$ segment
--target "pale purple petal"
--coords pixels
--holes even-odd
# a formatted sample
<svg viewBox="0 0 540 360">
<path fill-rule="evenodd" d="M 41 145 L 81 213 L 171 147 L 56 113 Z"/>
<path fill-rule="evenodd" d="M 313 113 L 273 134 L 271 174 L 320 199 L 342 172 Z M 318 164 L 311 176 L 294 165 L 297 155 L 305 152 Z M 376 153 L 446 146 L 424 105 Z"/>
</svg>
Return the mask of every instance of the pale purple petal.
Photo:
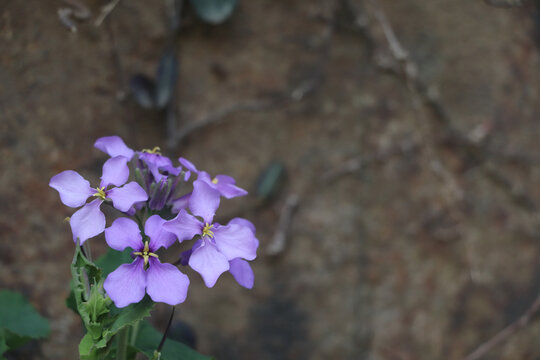
<svg viewBox="0 0 540 360">
<path fill-rule="evenodd" d="M 213 229 L 214 233 L 215 242 L 218 249 L 222 253 L 230 260 L 237 258 L 242 258 L 247 260 L 251 260 L 255 259 L 258 242 L 250 228 L 235 224 L 230 224 L 226 226 L 217 226 Z"/>
<path fill-rule="evenodd" d="M 206 223 L 211 224 L 216 211 L 219 205 L 220 201 L 220 193 L 213 189 L 205 182 L 201 180 L 196 180 L 193 184 L 193 191 L 189 202 L 192 213 L 197 216 L 201 216 Z"/>
<path fill-rule="evenodd" d="M 253 288 L 254 280 L 254 274 L 252 269 L 248 262 L 240 258 L 236 258 L 229 262 L 230 266 L 230 272 L 238 283 L 242 286 L 249 289 Z"/>
<path fill-rule="evenodd" d="M 163 226 L 164 229 L 174 234 L 178 238 L 179 242 L 186 240 L 190 240 L 196 235 L 201 235 L 204 225 L 198 220 L 193 216 L 187 213 L 186 210 L 182 209 L 175 218 L 171 220 L 166 222 Z"/>
<path fill-rule="evenodd" d="M 240 218 L 238 217 L 230 220 L 228 224 L 236 224 L 247 227 L 254 233 L 256 232 L 256 229 L 253 223 L 250 221 L 244 218 Z"/>
<path fill-rule="evenodd" d="M 135 203 L 148 200 L 147 194 L 141 186 L 135 182 L 130 182 L 120 188 L 113 188 L 107 192 L 107 197 L 113 201 L 113 206 L 120 211 L 125 212 L 129 210 Z"/>
<path fill-rule="evenodd" d="M 198 171 L 194 164 L 188 160 L 182 157 L 181 156 L 178 160 L 184 168 L 185 168 L 192 172 L 197 173 L 198 173 Z"/>
<path fill-rule="evenodd" d="M 89 182 L 76 172 L 71 170 L 67 170 L 60 173 L 51 178 L 49 185 L 51 187 L 58 191 L 62 202 L 69 207 L 77 207 L 82 206 L 93 193 Z"/>
<path fill-rule="evenodd" d="M 243 196 L 247 195 L 249 193 L 247 191 L 235 185 L 231 184 L 220 184 L 220 182 L 216 183 L 216 188 L 220 193 L 222 195 L 226 198 L 229 199 L 236 197 Z"/>
<path fill-rule="evenodd" d="M 137 223 L 130 219 L 126 218 L 118 218 L 113 222 L 111 226 L 105 229 L 105 238 L 108 245 L 115 250 L 122 251 L 126 248 L 129 247 L 136 251 L 142 250 L 143 246 L 142 237 Z"/>
<path fill-rule="evenodd" d="M 124 142 L 120 137 L 116 136 L 110 136 L 106 137 L 102 137 L 96 140 L 94 147 L 106 153 L 112 157 L 119 156 L 123 156 L 129 159 L 129 160 L 133 157 L 134 151 L 126 146 Z"/>
<path fill-rule="evenodd" d="M 169 174 L 174 175 L 172 176 L 177 176 L 181 173 L 182 169 L 181 167 L 174 167 L 171 163 L 171 165 L 162 166 L 161 169 Z"/>
<path fill-rule="evenodd" d="M 147 280 L 146 279 L 146 273 L 144 269 L 144 262 L 141 257 L 137 257 L 132 264 L 124 264 L 120 266 L 114 271 L 108 275 L 103 285 L 106 292 L 118 308 L 124 307 L 132 303 L 138 303 L 144 297 Z"/>
<path fill-rule="evenodd" d="M 105 216 L 100 209 L 100 205 L 104 201 L 97 199 L 85 205 L 71 216 L 70 221 L 74 241 L 76 242 L 77 238 L 79 239 L 81 245 L 88 239 L 93 237 L 103 232 L 105 228 Z"/>
<path fill-rule="evenodd" d="M 163 225 L 167 222 L 158 215 L 153 215 L 146 220 L 145 226 L 144 230 L 146 235 L 150 238 L 149 249 L 153 252 L 157 251 L 161 247 L 167 248 L 175 242 L 176 238 L 174 234 L 164 229 Z"/>
<path fill-rule="evenodd" d="M 210 288 L 214 286 L 217 280 L 221 274 L 229 269 L 229 262 L 225 256 L 219 252 L 214 245 L 207 241 L 203 241 L 202 245 L 191 253 L 189 261 L 189 265 L 202 276 L 206 286 Z"/>
<path fill-rule="evenodd" d="M 215 185 L 212 181 L 212 179 L 210 175 L 205 171 L 199 171 L 198 174 L 198 180 L 201 180 L 207 183 L 211 187 L 215 189 Z"/>
<path fill-rule="evenodd" d="M 234 178 L 230 176 L 226 175 L 217 175 L 215 178 L 215 180 L 217 185 L 224 184 L 230 184 L 234 185 L 236 182 Z"/>
<path fill-rule="evenodd" d="M 186 194 L 172 201 L 172 211 L 173 213 L 177 213 L 181 210 L 187 208 L 189 204 L 189 198 L 190 200 L 191 193 Z"/>
<path fill-rule="evenodd" d="M 101 179 L 101 187 L 105 187 L 112 184 L 112 185 L 119 186 L 125 184 L 128 179 L 129 175 L 129 169 L 127 165 L 128 158 L 121 156 L 117 156 L 109 159 L 104 163 L 103 167 L 103 171 Z"/>
<path fill-rule="evenodd" d="M 164 264 L 157 259 L 153 257 L 149 259 L 149 266 L 147 270 L 147 286 L 146 290 L 148 294 L 154 302 L 162 302 L 171 305 L 175 305 L 184 302 L 186 298 L 189 284 L 189 280 L 187 276 L 181 272 L 175 266 L 166 263 Z"/>
<path fill-rule="evenodd" d="M 155 153 L 141 152 L 138 157 L 145 162 L 157 183 L 165 176 L 159 172 L 160 168 L 165 167 L 169 169 L 172 167 L 172 162 L 168 157 L 160 155 Z"/>
</svg>

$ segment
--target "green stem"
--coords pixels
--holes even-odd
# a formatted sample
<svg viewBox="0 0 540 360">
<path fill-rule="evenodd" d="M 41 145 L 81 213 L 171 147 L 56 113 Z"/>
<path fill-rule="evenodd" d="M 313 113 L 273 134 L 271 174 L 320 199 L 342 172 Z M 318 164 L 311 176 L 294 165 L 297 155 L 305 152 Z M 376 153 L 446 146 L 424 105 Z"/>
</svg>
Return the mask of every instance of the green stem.
<svg viewBox="0 0 540 360">
<path fill-rule="evenodd" d="M 130 340 L 129 344 L 132 346 L 135 346 L 136 341 L 138 333 L 140 327 L 141 321 L 137 321 L 132 327 L 131 335 L 130 336 Z"/>
<path fill-rule="evenodd" d="M 129 328 L 126 327 L 121 330 L 120 330 L 116 336 L 118 337 L 117 342 L 117 349 L 116 360 L 126 360 L 128 340 L 128 332 Z"/>
</svg>

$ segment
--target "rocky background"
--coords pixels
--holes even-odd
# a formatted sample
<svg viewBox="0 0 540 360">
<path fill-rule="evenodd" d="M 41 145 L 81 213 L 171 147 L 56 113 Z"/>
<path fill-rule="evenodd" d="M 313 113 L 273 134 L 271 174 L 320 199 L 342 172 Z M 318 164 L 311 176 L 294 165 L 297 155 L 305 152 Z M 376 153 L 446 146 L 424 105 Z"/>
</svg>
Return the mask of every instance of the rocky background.
<svg viewBox="0 0 540 360">
<path fill-rule="evenodd" d="M 184 156 L 212 174 L 230 174 L 244 187 L 253 191 L 259 174 L 273 161 L 285 165 L 288 180 L 272 202 L 259 207 L 254 196 L 222 202 L 220 213 L 223 218 L 241 214 L 256 223 L 261 246 L 254 267 L 256 282 L 253 291 L 244 290 L 226 273 L 212 290 L 193 272 L 188 300 L 178 308 L 175 319 L 189 324 L 197 335 L 199 351 L 225 359 L 463 359 L 510 324 L 511 329 L 489 344 L 483 359 L 538 359 L 540 355 L 540 323 L 535 321 L 540 285 L 540 121 L 540 3 L 535 0 L 510 9 L 492 5 L 517 1 L 445 0 L 384 0 L 240 1 L 232 17 L 220 26 L 205 25 L 186 7 L 176 50 L 181 66 L 175 95 L 176 117 L 167 123 L 164 112 L 140 109 L 131 98 L 121 98 L 133 73 L 153 74 L 168 38 L 164 20 L 165 7 L 161 1 L 125 0 L 118 4 L 100 27 L 94 24 L 103 4 L 96 0 L 79 0 L 93 11 L 88 20 L 73 19 L 78 31 L 72 33 L 60 20 L 56 11 L 77 1 L 7 0 L 0 1 L 0 269 L 0 287 L 22 292 L 52 324 L 51 338 L 11 356 L 22 359 L 74 359 L 83 330 L 77 317 L 65 307 L 73 248 L 69 227 L 62 220 L 71 214 L 48 184 L 50 177 L 63 170 L 76 169 L 92 180 L 99 178 L 104 155 L 91 147 L 97 137 L 117 134 L 135 149 L 159 147 L 170 157 Z M 169 309 L 159 305 L 154 313 L 155 325 L 164 327 Z M 91 240 L 97 255 L 105 250 L 103 237 Z M 276 231 L 287 234 L 284 246 L 275 242 Z"/>
</svg>

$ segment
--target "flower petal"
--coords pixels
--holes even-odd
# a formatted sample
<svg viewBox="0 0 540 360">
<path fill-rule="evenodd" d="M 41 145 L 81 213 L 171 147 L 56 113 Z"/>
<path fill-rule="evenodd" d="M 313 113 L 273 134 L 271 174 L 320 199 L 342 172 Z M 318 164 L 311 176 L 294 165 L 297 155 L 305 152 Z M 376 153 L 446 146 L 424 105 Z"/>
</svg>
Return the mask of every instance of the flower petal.
<svg viewBox="0 0 540 360">
<path fill-rule="evenodd" d="M 129 210 L 135 203 L 148 200 L 147 194 L 141 186 L 135 182 L 130 182 L 120 188 L 113 188 L 107 192 L 107 197 L 113 201 L 113 206 L 120 211 L 125 212 Z"/>
<path fill-rule="evenodd" d="M 103 285 L 106 292 L 118 308 L 124 307 L 132 303 L 136 303 L 143 299 L 145 294 L 146 280 L 147 275 L 144 269 L 144 262 L 142 258 L 138 257 L 130 264 L 124 264 L 120 266 L 114 271 L 108 275 Z"/>
<path fill-rule="evenodd" d="M 146 291 L 153 301 L 166 303 L 170 305 L 175 305 L 184 302 L 186 298 L 189 284 L 189 280 L 187 276 L 181 272 L 173 265 L 166 263 L 165 264 L 154 258 L 149 258 L 149 266 L 147 270 L 147 287 Z"/>
<path fill-rule="evenodd" d="M 120 137 L 116 136 L 109 136 L 107 137 L 102 137 L 96 140 L 94 147 L 106 153 L 111 157 L 120 156 L 124 156 L 129 160 L 133 157 L 134 151 L 126 146 L 124 142 Z"/>
<path fill-rule="evenodd" d="M 230 220 L 228 224 L 236 224 L 247 227 L 254 233 L 255 233 L 256 229 L 253 223 L 250 221 L 244 218 L 240 218 L 238 217 Z"/>
<path fill-rule="evenodd" d="M 103 170 L 101 180 L 101 187 L 105 187 L 111 184 L 116 186 L 120 186 L 126 183 L 128 179 L 129 175 L 129 169 L 127 165 L 128 158 L 121 156 L 117 156 L 109 159 L 105 162 L 103 166 Z"/>
<path fill-rule="evenodd" d="M 249 289 L 253 288 L 254 280 L 254 274 L 252 269 L 248 262 L 240 258 L 236 258 L 229 262 L 230 266 L 230 272 L 238 283 L 242 286 Z"/>
<path fill-rule="evenodd" d="M 182 157 L 181 156 L 178 160 L 183 167 L 187 169 L 191 172 L 198 173 L 198 171 L 194 164 L 188 160 Z"/>
<path fill-rule="evenodd" d="M 178 238 L 179 242 L 186 240 L 191 240 L 194 236 L 202 233 L 203 228 L 203 224 L 193 216 L 187 213 L 186 210 L 182 209 L 175 218 L 171 220 L 166 222 L 163 226 L 164 229 L 174 234 Z"/>
<path fill-rule="evenodd" d="M 221 274 L 229 269 L 229 263 L 226 257 L 218 251 L 218 249 L 212 244 L 207 241 L 203 241 L 202 245 L 193 251 L 190 257 L 189 262 L 190 267 L 191 267 L 201 275 L 207 287 L 212 288 Z"/>
<path fill-rule="evenodd" d="M 214 230 L 214 236 L 216 245 L 220 252 L 222 253 L 230 260 L 237 258 L 242 258 L 247 260 L 251 260 L 255 259 L 258 242 L 250 228 L 236 224 L 230 224 L 226 226 L 216 226 Z"/>
<path fill-rule="evenodd" d="M 188 193 L 172 201 L 172 211 L 173 213 L 177 213 L 181 210 L 187 208 L 189 204 L 189 199 L 192 193 Z"/>
<path fill-rule="evenodd" d="M 171 161 L 168 157 L 160 155 L 155 153 L 141 152 L 138 157 L 145 162 L 153 176 L 156 182 L 161 181 L 165 176 L 159 172 L 160 168 L 166 167 L 169 169 L 173 167 Z"/>
<path fill-rule="evenodd" d="M 212 179 L 210 175 L 205 171 L 199 171 L 198 174 L 197 180 L 201 180 L 205 182 L 211 187 L 214 189 L 215 189 L 215 185 L 212 181 Z"/>
<path fill-rule="evenodd" d="M 60 173 L 51 178 L 49 185 L 51 187 L 58 191 L 62 202 L 69 207 L 78 207 L 84 205 L 86 201 L 93 193 L 89 182 L 76 172 L 71 170 L 67 170 Z"/>
<path fill-rule="evenodd" d="M 149 249 L 153 252 L 157 251 L 161 247 L 167 248 L 175 242 L 176 238 L 174 234 L 164 229 L 163 226 L 167 221 L 163 219 L 158 215 L 154 215 L 149 218 L 146 221 L 144 230 L 146 235 L 150 238 Z"/>
<path fill-rule="evenodd" d="M 88 239 L 93 237 L 103 232 L 105 228 L 105 216 L 100 209 L 100 205 L 104 201 L 97 199 L 85 205 L 71 216 L 70 221 L 74 241 L 76 241 L 78 237 L 81 245 Z"/>
<path fill-rule="evenodd" d="M 111 248 L 122 252 L 125 248 L 129 247 L 136 251 L 140 251 L 143 247 L 143 243 L 139 228 L 136 222 L 128 218 L 118 218 L 113 222 L 111 226 L 105 229 L 105 238 L 107 243 Z"/>
<path fill-rule="evenodd" d="M 221 195 L 228 199 L 234 198 L 235 197 L 244 196 L 248 194 L 249 193 L 245 190 L 235 185 L 231 184 L 222 184 L 218 183 L 215 188 L 219 191 Z"/>
<path fill-rule="evenodd" d="M 220 194 L 205 182 L 201 180 L 196 180 L 193 184 L 193 191 L 189 203 L 192 213 L 197 216 L 201 216 L 207 224 L 211 224 L 216 211 L 220 202 Z"/>
</svg>

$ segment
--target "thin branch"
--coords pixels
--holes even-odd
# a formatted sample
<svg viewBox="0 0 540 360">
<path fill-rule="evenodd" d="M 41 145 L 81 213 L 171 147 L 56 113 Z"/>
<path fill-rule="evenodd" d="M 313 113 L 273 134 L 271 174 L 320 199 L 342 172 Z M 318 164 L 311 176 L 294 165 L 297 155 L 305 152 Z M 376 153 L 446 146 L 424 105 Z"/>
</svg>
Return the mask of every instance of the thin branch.
<svg viewBox="0 0 540 360">
<path fill-rule="evenodd" d="M 519 7 L 525 5 L 526 2 L 529 2 L 526 0 L 484 0 L 485 3 L 492 6 L 504 8 Z"/>
<path fill-rule="evenodd" d="M 104 21 L 112 12 L 120 2 L 120 0 L 113 0 L 101 8 L 101 12 L 94 24 L 97 27 L 101 26 L 101 25 Z"/>
<path fill-rule="evenodd" d="M 248 111 L 259 111 L 268 109 L 272 107 L 276 104 L 276 100 L 250 100 L 244 102 L 232 104 L 224 107 L 206 115 L 200 119 L 186 125 L 178 131 L 177 135 L 171 140 L 170 146 L 173 147 L 180 142 L 193 133 L 204 128 L 221 122 L 231 115 L 239 112 Z"/>
<path fill-rule="evenodd" d="M 206 115 L 202 118 L 189 123 L 179 130 L 176 136 L 172 136 L 167 145 L 172 148 L 180 143 L 193 133 L 207 127 L 221 122 L 229 118 L 233 114 L 246 111 L 264 111 L 302 101 L 310 94 L 314 92 L 324 81 L 326 66 L 328 62 L 331 45 L 335 27 L 335 13 L 328 19 L 326 19 L 327 25 L 323 33 L 323 43 L 321 53 L 314 70 L 310 77 L 292 89 L 287 89 L 269 98 L 247 100 L 225 106 L 213 112 Z"/>
<path fill-rule="evenodd" d="M 488 353 L 495 347 L 501 343 L 505 341 L 512 335 L 529 324 L 534 316 L 540 309 L 540 293 L 529 309 L 519 318 L 511 324 L 506 327 L 489 340 L 482 344 L 475 350 L 463 359 L 465 360 L 479 360 Z"/>
<path fill-rule="evenodd" d="M 109 38 L 110 46 L 111 57 L 116 74 L 117 80 L 117 84 L 118 88 L 116 96 L 119 101 L 123 100 L 127 97 L 128 91 L 125 79 L 123 68 L 120 57 L 119 53 L 116 39 L 113 27 L 110 18 L 105 18 L 105 28 Z"/>
<path fill-rule="evenodd" d="M 292 219 L 292 217 L 300 202 L 300 198 L 298 194 L 293 193 L 288 195 L 286 199 L 285 203 L 281 210 L 278 225 L 272 241 L 268 246 L 266 250 L 267 255 L 274 256 L 278 255 L 284 251 L 286 245 L 286 241 L 289 229 Z"/>
<path fill-rule="evenodd" d="M 320 182 L 324 183 L 328 183 L 333 181 L 342 176 L 357 172 L 366 167 L 373 164 L 380 163 L 394 156 L 407 156 L 418 150 L 419 144 L 410 141 L 406 141 L 402 143 L 387 149 L 381 150 L 371 154 L 356 157 L 347 161 L 343 164 L 337 167 L 333 168 L 322 174 Z"/>
</svg>

